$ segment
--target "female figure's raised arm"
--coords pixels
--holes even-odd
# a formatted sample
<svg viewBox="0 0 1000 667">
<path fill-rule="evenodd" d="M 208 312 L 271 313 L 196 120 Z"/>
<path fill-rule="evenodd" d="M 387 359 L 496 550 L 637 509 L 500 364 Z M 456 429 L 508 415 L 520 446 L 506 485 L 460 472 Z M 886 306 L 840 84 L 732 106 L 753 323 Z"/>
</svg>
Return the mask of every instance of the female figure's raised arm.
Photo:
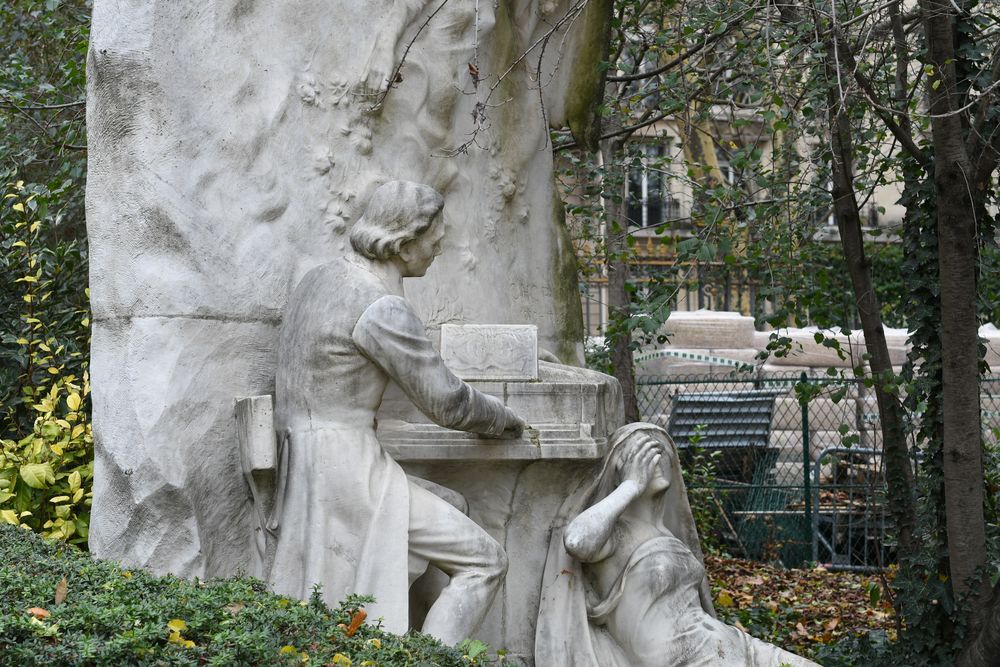
<svg viewBox="0 0 1000 667">
<path fill-rule="evenodd" d="M 567 551 L 581 562 L 597 562 L 609 556 L 616 546 L 613 534 L 616 522 L 629 505 L 643 494 L 649 484 L 654 467 L 658 464 L 661 453 L 658 442 L 647 440 L 627 454 L 620 467 L 622 480 L 613 492 L 580 514 L 567 526 L 564 536 L 564 545 Z"/>
</svg>

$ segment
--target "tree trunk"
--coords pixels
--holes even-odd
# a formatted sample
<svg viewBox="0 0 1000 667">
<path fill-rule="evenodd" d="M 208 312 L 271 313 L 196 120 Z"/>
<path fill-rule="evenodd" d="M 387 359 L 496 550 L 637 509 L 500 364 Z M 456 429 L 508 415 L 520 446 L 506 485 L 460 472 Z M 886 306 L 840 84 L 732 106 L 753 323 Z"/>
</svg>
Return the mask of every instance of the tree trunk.
<svg viewBox="0 0 1000 667">
<path fill-rule="evenodd" d="M 609 324 L 605 336 L 610 349 L 611 363 L 614 375 L 621 385 L 624 399 L 626 423 L 640 420 L 637 402 L 631 331 L 627 324 L 630 314 L 630 298 L 626 288 L 629 274 L 628 247 L 627 241 L 628 229 L 626 198 L 628 181 L 624 166 L 624 138 L 618 137 L 601 142 L 602 161 L 605 167 L 604 200 L 606 256 L 605 260 L 608 280 L 608 298 Z"/>
<path fill-rule="evenodd" d="M 837 87 L 828 91 L 828 113 L 832 145 L 832 189 L 834 212 L 864 334 L 880 416 L 889 506 L 889 511 L 896 525 L 900 559 L 903 563 L 916 552 L 914 533 L 916 519 L 913 471 L 909 456 L 902 418 L 902 408 L 897 397 L 886 392 L 885 388 L 893 373 L 881 317 L 881 305 L 875 291 L 870 265 L 865 254 L 860 213 L 854 188 L 852 135 L 849 120 L 839 98 Z M 829 80 L 836 80 L 835 64 L 828 61 L 827 72 Z"/>
<path fill-rule="evenodd" d="M 956 78 L 955 6 L 947 0 L 921 0 L 929 62 L 934 74 L 927 76 L 931 115 L 931 137 L 934 153 L 934 182 L 937 205 L 937 228 L 939 247 L 943 423 L 943 468 L 946 526 L 951 585 L 956 598 L 971 593 L 969 610 L 979 609 L 989 593 L 988 581 L 973 586 L 972 576 L 986 561 L 985 519 L 983 505 L 984 477 L 982 455 L 979 392 L 978 326 L 976 294 L 978 248 L 976 232 L 976 197 L 971 186 L 974 171 L 966 149 Z M 970 613 L 970 622 L 975 627 L 978 614 Z"/>
</svg>

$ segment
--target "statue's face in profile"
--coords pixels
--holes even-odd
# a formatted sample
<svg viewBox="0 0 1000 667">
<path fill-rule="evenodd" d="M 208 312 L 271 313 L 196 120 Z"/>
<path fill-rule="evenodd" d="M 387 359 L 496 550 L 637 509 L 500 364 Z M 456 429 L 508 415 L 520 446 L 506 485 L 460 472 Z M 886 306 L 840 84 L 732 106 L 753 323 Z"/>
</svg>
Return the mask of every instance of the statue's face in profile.
<svg viewBox="0 0 1000 667">
<path fill-rule="evenodd" d="M 404 277 L 423 277 L 433 261 L 442 252 L 442 242 L 445 231 L 441 216 L 437 215 L 426 232 L 416 239 L 406 243 L 400 248 L 399 257 L 404 268 Z"/>
</svg>

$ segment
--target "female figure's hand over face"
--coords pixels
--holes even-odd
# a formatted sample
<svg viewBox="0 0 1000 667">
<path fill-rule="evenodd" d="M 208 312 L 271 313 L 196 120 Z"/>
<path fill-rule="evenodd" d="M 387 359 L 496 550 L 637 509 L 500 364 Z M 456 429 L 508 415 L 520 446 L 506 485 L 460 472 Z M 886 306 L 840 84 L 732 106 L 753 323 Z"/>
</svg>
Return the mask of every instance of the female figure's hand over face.
<svg viewBox="0 0 1000 667">
<path fill-rule="evenodd" d="M 621 464 L 621 481 L 634 481 L 638 486 L 640 493 L 646 490 L 652 478 L 653 474 L 662 454 L 662 446 L 655 438 L 644 435 L 638 444 L 633 447 Z"/>
</svg>

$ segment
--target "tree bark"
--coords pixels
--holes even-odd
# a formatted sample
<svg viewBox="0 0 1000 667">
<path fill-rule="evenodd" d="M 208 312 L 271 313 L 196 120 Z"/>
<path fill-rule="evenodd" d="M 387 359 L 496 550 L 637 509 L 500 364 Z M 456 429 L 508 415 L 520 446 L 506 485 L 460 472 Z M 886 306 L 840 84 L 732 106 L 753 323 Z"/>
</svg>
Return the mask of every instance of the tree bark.
<svg viewBox="0 0 1000 667">
<path fill-rule="evenodd" d="M 878 406 L 882 431 L 889 511 L 896 524 L 900 561 L 904 562 L 917 551 L 914 533 L 916 518 L 913 473 L 903 426 L 902 408 L 896 397 L 884 390 L 893 372 L 881 317 L 881 305 L 874 288 L 871 267 L 865 253 L 860 213 L 854 188 L 852 133 L 849 120 L 838 96 L 837 87 L 828 90 L 828 113 L 832 146 L 832 182 L 833 208 L 865 338 Z M 827 61 L 828 80 L 837 80 L 833 68 L 840 65 Z"/>
<path fill-rule="evenodd" d="M 628 227 L 626 199 L 628 176 L 623 166 L 625 138 L 617 137 L 601 142 L 602 161 L 605 167 L 604 200 L 604 233 L 606 248 L 605 262 L 608 280 L 608 297 L 609 325 L 606 334 L 614 377 L 619 381 L 623 392 L 626 422 L 640 421 L 636 393 L 635 372 L 632 348 L 631 331 L 627 325 L 630 314 L 630 298 L 626 287 L 629 275 L 628 247 L 627 243 Z"/>
<path fill-rule="evenodd" d="M 971 185 L 974 175 L 972 163 L 966 150 L 956 75 L 955 6 L 947 0 L 920 0 L 929 59 L 934 73 L 927 78 L 930 105 L 939 252 L 942 366 L 943 380 L 943 467 L 946 527 L 951 586 L 956 597 L 971 594 L 969 610 L 979 610 L 989 593 L 988 582 L 973 585 L 972 576 L 986 561 L 985 521 L 983 503 L 984 476 L 982 456 L 979 391 L 978 321 L 976 303 L 978 245 L 976 231 L 977 197 Z M 969 613 L 974 636 L 978 613 Z"/>
</svg>

